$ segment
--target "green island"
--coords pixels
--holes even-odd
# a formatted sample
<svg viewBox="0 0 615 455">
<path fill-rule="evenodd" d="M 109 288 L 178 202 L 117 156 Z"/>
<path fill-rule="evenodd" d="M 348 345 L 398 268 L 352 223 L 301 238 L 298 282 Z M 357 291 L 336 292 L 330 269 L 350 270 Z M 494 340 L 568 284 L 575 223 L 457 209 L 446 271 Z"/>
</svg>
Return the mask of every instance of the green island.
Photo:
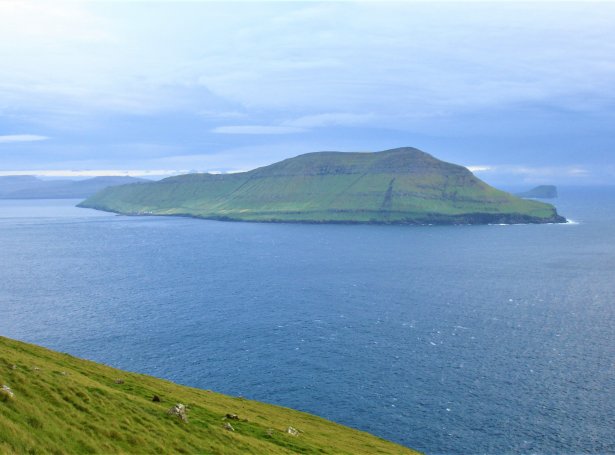
<svg viewBox="0 0 615 455">
<path fill-rule="evenodd" d="M 22 342 L 0 337 L 0 454 L 128 453 L 271 454 L 414 454 L 418 452 L 309 414 L 281 407 L 179 385 L 149 376 L 123 371 Z"/>
<path fill-rule="evenodd" d="M 124 185 L 107 188 L 82 202 L 79 206 L 130 215 L 174 215 L 233 221 L 324 223 L 417 224 L 561 223 L 566 221 L 551 204 L 520 198 L 490 186 L 476 177 L 465 167 L 445 162 L 415 148 L 405 147 L 373 153 L 327 152 L 309 153 L 246 172 L 227 174 L 190 174 L 167 178 L 157 182 Z"/>
</svg>

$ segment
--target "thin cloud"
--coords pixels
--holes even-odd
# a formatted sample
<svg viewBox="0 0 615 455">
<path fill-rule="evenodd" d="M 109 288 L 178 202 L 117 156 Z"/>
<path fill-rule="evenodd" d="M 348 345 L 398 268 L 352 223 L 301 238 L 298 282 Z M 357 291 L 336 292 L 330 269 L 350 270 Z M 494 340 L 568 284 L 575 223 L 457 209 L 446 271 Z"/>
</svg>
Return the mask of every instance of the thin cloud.
<svg viewBox="0 0 615 455">
<path fill-rule="evenodd" d="M 483 166 L 480 165 L 476 166 L 467 166 L 467 169 L 474 173 L 482 172 L 486 172 L 492 170 L 493 167 L 491 166 Z"/>
<path fill-rule="evenodd" d="M 222 126 L 211 129 L 211 132 L 221 134 L 237 134 L 260 135 L 268 135 L 301 133 L 306 130 L 303 128 L 288 126 L 277 126 L 255 125 L 235 125 L 231 126 Z"/>
<path fill-rule="evenodd" d="M 30 142 L 41 141 L 49 139 L 49 137 L 40 135 L 28 134 L 17 134 L 15 135 L 0 135 L 0 143 L 11 143 L 26 142 Z"/>
<path fill-rule="evenodd" d="M 374 119 L 374 114 L 358 114 L 343 112 L 331 112 L 319 114 L 303 116 L 295 119 L 284 122 L 284 125 L 301 128 L 311 128 L 333 126 L 354 126 L 367 123 Z"/>
<path fill-rule="evenodd" d="M 278 125 L 240 125 L 222 126 L 214 128 L 210 131 L 214 133 L 223 134 L 237 134 L 270 135 L 302 133 L 314 128 L 334 126 L 354 126 L 367 123 L 375 117 L 371 114 L 357 114 L 342 112 L 333 112 L 304 116 L 285 121 Z"/>
<path fill-rule="evenodd" d="M 537 167 L 518 165 L 476 165 L 467 167 L 470 171 L 479 174 L 515 175 L 533 179 L 552 178 L 586 178 L 591 176 L 592 172 L 588 169 L 582 166 L 575 165 L 563 166 L 541 166 Z"/>
</svg>

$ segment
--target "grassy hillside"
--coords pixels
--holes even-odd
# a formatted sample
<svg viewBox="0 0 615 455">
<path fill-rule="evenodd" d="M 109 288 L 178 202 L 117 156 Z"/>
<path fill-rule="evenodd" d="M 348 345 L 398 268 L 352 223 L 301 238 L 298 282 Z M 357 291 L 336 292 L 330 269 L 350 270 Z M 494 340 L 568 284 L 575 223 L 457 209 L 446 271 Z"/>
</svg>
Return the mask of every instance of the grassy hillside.
<svg viewBox="0 0 615 455">
<path fill-rule="evenodd" d="M 178 385 L 148 376 L 122 371 L 28 344 L 0 337 L 0 454 L 129 453 L 269 454 L 411 454 L 416 452 L 361 432 L 297 411 Z M 187 406 L 187 422 L 166 412 L 178 402 Z M 289 426 L 298 431 L 297 435 L 288 434 Z M 238 419 L 226 418 L 227 414 L 236 415 Z M 160 398 L 159 402 L 152 401 L 154 394 Z M 3 385 L 8 386 L 11 391 L 1 390 Z M 233 427 L 234 432 L 224 426 L 228 424 Z"/>
<path fill-rule="evenodd" d="M 206 174 L 193 174 L 169 178 L 158 182 L 109 188 L 84 201 L 80 206 L 127 214 L 172 215 L 185 215 L 215 219 L 252 221 L 378 223 L 403 223 L 416 224 L 439 223 L 472 223 L 561 222 L 565 220 L 557 215 L 554 207 L 545 203 L 524 200 L 490 186 L 478 179 L 464 167 L 444 162 L 414 148 L 401 148 L 375 153 L 356 153 L 324 152 L 307 154 L 243 173 L 218 175 Z"/>
</svg>

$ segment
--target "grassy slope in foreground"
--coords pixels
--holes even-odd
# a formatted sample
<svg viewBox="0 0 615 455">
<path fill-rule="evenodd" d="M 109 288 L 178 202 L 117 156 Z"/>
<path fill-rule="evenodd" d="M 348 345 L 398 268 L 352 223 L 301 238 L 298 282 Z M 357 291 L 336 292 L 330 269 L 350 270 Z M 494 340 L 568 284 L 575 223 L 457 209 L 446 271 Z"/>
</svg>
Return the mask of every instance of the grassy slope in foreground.
<svg viewBox="0 0 615 455">
<path fill-rule="evenodd" d="M 302 412 L 183 386 L 149 376 L 126 372 L 28 344 L 0 337 L 0 386 L 8 385 L 15 395 L 12 399 L 0 391 L 0 454 L 47 453 L 190 453 L 213 454 L 411 454 L 416 452 L 372 436 Z M 176 402 L 188 405 L 188 423 L 166 413 Z M 289 426 L 301 431 L 298 437 L 285 433 Z M 227 413 L 236 414 L 241 420 L 223 420 Z M 235 428 L 234 433 L 222 427 L 227 421 Z M 163 401 L 152 402 L 153 395 L 158 395 Z M 124 383 L 115 383 L 120 378 Z"/>
<path fill-rule="evenodd" d="M 553 206 L 541 202 L 524 200 L 490 186 L 480 180 L 464 167 L 444 162 L 414 148 L 400 148 L 376 153 L 319 152 L 302 155 L 247 172 L 232 174 L 192 174 L 169 178 L 157 182 L 109 188 L 87 199 L 80 206 L 126 214 L 153 215 L 184 215 L 214 219 L 273 222 L 443 224 L 532 223 L 564 222 Z"/>
</svg>

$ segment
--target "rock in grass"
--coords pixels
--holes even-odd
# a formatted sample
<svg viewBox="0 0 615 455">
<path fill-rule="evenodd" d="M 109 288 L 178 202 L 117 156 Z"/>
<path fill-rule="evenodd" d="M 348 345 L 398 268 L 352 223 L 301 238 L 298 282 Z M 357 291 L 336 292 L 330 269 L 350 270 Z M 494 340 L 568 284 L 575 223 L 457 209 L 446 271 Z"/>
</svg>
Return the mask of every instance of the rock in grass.
<svg viewBox="0 0 615 455">
<path fill-rule="evenodd" d="M 227 423 L 224 424 L 224 428 L 229 431 L 235 431 L 235 430 L 231 424 L 227 422 Z"/>
<path fill-rule="evenodd" d="M 292 436 L 299 436 L 299 430 L 296 429 L 290 426 L 289 426 L 286 431 L 286 433 Z"/>
<path fill-rule="evenodd" d="M 152 400 L 152 402 L 161 402 L 161 400 L 159 396 L 157 395 L 153 395 Z"/>
<path fill-rule="evenodd" d="M 117 379 L 113 382 L 115 382 L 115 384 L 124 384 L 124 380 L 122 379 Z"/>
<path fill-rule="evenodd" d="M 0 389 L 0 397 L 4 399 L 10 399 L 14 398 L 14 393 L 9 386 L 3 384 Z"/>
<path fill-rule="evenodd" d="M 185 422 L 188 422 L 186 407 L 186 406 L 180 403 L 176 404 L 171 408 L 167 411 L 167 414 L 176 416 L 181 420 Z"/>
<path fill-rule="evenodd" d="M 239 420 L 239 417 L 235 414 L 233 414 L 227 413 L 225 417 L 230 420 Z"/>
</svg>

